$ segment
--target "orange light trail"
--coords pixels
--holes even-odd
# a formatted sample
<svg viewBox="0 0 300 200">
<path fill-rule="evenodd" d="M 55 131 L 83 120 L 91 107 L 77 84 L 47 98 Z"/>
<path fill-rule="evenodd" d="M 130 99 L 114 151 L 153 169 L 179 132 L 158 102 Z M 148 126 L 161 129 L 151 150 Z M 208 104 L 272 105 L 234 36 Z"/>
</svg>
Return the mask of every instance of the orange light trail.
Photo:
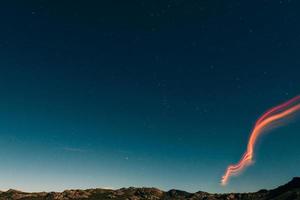
<svg viewBox="0 0 300 200">
<path fill-rule="evenodd" d="M 293 114 L 298 111 L 300 111 L 300 96 L 298 96 L 294 98 L 265 112 L 256 122 L 249 139 L 246 152 L 244 154 L 238 163 L 234 165 L 229 165 L 226 171 L 221 180 L 221 185 L 226 185 L 228 182 L 229 178 L 233 175 L 237 175 L 244 169 L 253 162 L 254 150 L 254 149 L 257 139 L 265 129 L 270 127 L 273 123 L 285 118 Z"/>
</svg>

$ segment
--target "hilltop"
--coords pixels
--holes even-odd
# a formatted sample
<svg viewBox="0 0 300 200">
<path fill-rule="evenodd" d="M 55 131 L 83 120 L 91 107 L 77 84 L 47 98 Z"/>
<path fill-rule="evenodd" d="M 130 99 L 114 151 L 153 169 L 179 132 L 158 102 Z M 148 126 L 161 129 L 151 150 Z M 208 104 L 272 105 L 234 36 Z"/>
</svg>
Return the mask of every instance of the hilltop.
<svg viewBox="0 0 300 200">
<path fill-rule="evenodd" d="M 300 177 L 294 177 L 290 182 L 275 189 L 269 190 L 261 190 L 257 192 L 249 193 L 240 193 L 218 194 L 212 194 L 205 192 L 200 191 L 195 193 L 191 193 L 183 191 L 177 190 L 171 190 L 166 192 L 155 188 L 133 188 L 135 187 L 116 189 L 118 190 L 104 189 L 71 190 L 66 190 L 62 192 L 52 192 L 28 193 L 11 189 L 5 192 L 0 192 L 0 200 L 76 200 L 145 200 L 300 200 Z"/>
</svg>

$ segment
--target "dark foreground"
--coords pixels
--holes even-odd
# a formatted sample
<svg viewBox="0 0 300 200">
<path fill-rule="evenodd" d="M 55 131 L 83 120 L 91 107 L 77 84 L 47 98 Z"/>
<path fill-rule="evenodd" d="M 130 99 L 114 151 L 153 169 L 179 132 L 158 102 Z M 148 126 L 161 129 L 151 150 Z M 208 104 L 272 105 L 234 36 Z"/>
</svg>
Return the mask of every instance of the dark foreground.
<svg viewBox="0 0 300 200">
<path fill-rule="evenodd" d="M 170 199 L 179 200 L 300 200 L 300 177 L 294 179 L 288 183 L 275 189 L 271 190 L 261 190 L 257 192 L 253 193 L 248 193 L 216 194 L 212 194 L 204 192 L 189 193 L 187 192 L 176 190 L 171 190 L 167 192 L 162 191 L 158 189 L 152 188 L 124 188 L 116 190 L 99 189 L 79 190 L 67 190 L 61 193 L 53 192 L 48 193 L 44 192 L 38 193 L 26 193 L 14 190 L 9 190 L 6 192 L 0 192 L 0 200 L 74 200 L 72 199 L 81 200 L 138 200 L 142 199 L 153 200 L 172 200 Z"/>
</svg>

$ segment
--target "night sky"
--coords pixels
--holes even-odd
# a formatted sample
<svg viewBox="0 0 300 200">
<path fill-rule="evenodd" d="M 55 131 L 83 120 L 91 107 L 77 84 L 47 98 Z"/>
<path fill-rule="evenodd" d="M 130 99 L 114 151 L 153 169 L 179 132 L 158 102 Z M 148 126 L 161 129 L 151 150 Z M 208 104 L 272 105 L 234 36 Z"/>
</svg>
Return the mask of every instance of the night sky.
<svg viewBox="0 0 300 200">
<path fill-rule="evenodd" d="M 286 126 L 278 128 L 260 138 L 256 149 L 255 164 L 247 169 L 241 176 L 232 178 L 227 187 L 220 186 L 220 179 L 228 165 L 238 161 L 246 147 L 251 129 L 258 117 L 267 109 L 300 94 L 300 0 L 254 0 L 250 1 L 218 0 L 131 0 L 66 1 L 28 0 L 1 2 L 0 11 L 1 30 L 0 35 L 0 190 L 14 188 L 28 191 L 55 190 L 59 191 L 70 188 L 88 188 L 103 187 L 116 188 L 133 186 L 157 187 L 164 190 L 175 188 L 193 192 L 201 190 L 210 192 L 249 191 L 278 186 L 299 175 L 300 159 L 300 119 L 295 119 Z"/>
</svg>

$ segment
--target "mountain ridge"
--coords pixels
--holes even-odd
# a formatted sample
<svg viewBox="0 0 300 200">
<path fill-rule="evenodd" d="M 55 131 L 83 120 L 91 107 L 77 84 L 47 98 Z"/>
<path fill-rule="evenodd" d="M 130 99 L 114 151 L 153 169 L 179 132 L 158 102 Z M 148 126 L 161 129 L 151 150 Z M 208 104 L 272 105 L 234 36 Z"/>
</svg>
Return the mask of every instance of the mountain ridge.
<svg viewBox="0 0 300 200">
<path fill-rule="evenodd" d="M 31 193 L 23 192 L 18 190 L 10 189 L 4 192 L 0 192 L 0 200 L 74 200 L 138 200 L 300 200 L 300 177 L 294 177 L 291 181 L 274 189 L 268 190 L 263 189 L 256 192 L 242 193 L 233 193 L 217 194 L 200 191 L 193 193 L 173 189 L 166 192 L 156 188 L 145 188 L 147 187 L 138 188 L 132 187 L 113 190 L 114 189 L 101 189 L 101 188 L 81 190 L 77 189 L 66 190 L 62 192 L 35 192 Z"/>
</svg>

